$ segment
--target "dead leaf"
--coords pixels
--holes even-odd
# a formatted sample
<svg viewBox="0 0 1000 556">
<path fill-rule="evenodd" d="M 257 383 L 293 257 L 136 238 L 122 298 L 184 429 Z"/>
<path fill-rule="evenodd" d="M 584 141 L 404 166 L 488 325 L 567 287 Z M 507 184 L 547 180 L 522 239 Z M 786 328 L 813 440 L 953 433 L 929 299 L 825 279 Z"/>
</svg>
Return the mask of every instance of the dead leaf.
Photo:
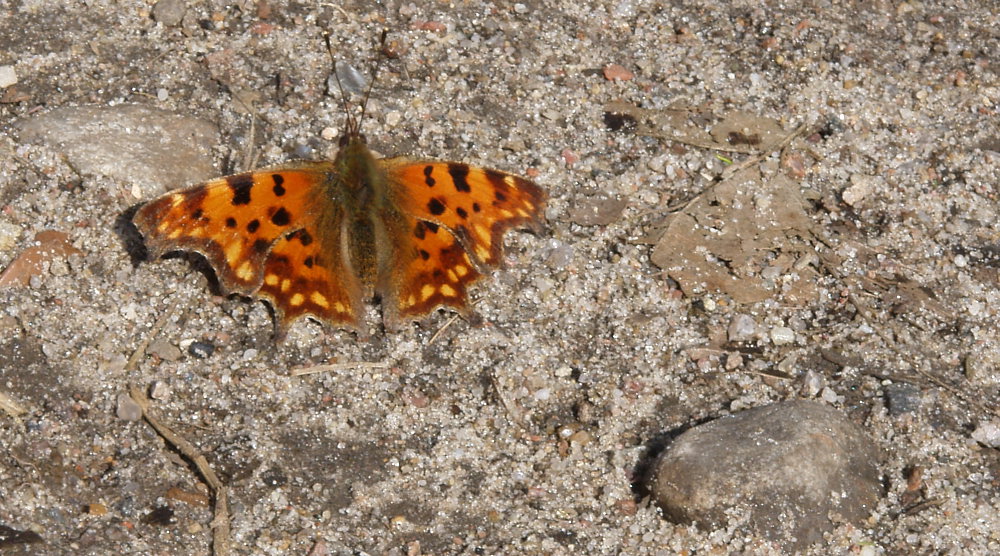
<svg viewBox="0 0 1000 556">
<path fill-rule="evenodd" d="M 723 116 L 722 121 L 715 125 L 710 132 L 716 142 L 728 144 L 734 147 L 745 145 L 757 151 L 766 152 L 783 139 L 786 134 L 777 120 L 743 112 L 732 112 Z"/>
<path fill-rule="evenodd" d="M 748 168 L 723 181 L 670 219 L 666 229 L 653 251 L 651 260 L 676 280 L 687 295 L 698 295 L 708 292 L 721 292 L 739 303 L 754 303 L 780 294 L 785 303 L 803 304 L 815 299 L 815 280 L 819 275 L 808 267 L 796 271 L 782 289 L 770 285 L 761 272 L 768 267 L 776 267 L 779 275 L 784 275 L 803 252 L 811 252 L 811 248 L 802 238 L 808 236 L 811 223 L 805 211 L 805 203 L 798 191 L 798 184 L 779 174 L 765 184 L 757 168 Z"/>
<path fill-rule="evenodd" d="M 584 226 L 606 226 L 616 221 L 619 217 L 628 203 L 627 199 L 618 199 L 607 197 L 595 197 L 577 201 L 569 213 L 569 218 L 572 222 Z"/>
<path fill-rule="evenodd" d="M 44 230 L 35 235 L 35 244 L 21 252 L 0 275 L 0 288 L 15 286 L 27 286 L 32 276 L 38 275 L 43 271 L 44 263 L 55 257 L 64 257 L 82 252 L 73 246 L 69 239 L 69 235 L 64 232 L 53 230 Z"/>
<path fill-rule="evenodd" d="M 623 101 L 613 101 L 605 105 L 605 122 L 623 119 L 637 122 L 636 134 L 664 139 L 675 142 L 708 149 L 749 154 L 769 152 L 787 136 L 777 120 L 743 112 L 732 112 L 718 116 L 707 110 L 695 107 L 680 106 L 657 110 L 647 110 Z M 711 131 L 705 131 L 712 122 Z"/>
</svg>

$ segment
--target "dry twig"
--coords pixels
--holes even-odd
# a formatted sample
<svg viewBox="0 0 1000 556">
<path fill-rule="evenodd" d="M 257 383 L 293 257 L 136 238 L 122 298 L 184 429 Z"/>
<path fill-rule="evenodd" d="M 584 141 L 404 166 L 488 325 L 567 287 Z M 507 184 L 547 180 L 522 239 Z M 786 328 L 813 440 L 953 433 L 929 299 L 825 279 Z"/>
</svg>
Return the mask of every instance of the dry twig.
<svg viewBox="0 0 1000 556">
<path fill-rule="evenodd" d="M 194 445 L 167 426 L 154 415 L 150 411 L 148 399 L 140 388 L 133 386 L 129 390 L 132 398 L 140 407 L 144 418 L 157 432 L 166 441 L 177 449 L 185 457 L 194 464 L 202 478 L 207 483 L 213 494 L 215 500 L 213 520 L 210 525 L 213 530 L 213 554 L 220 556 L 227 556 L 232 553 L 228 507 L 228 494 L 226 486 L 222 483 L 208 463 L 206 459 Z"/>
</svg>

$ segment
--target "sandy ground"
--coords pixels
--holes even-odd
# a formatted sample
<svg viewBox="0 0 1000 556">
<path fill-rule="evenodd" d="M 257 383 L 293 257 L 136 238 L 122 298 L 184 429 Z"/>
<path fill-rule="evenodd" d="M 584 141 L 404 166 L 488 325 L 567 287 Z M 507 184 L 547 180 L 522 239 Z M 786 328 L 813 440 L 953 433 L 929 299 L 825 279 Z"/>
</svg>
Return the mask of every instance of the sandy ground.
<svg viewBox="0 0 1000 556">
<path fill-rule="evenodd" d="M 817 553 L 997 553 L 1000 549 L 997 415 L 1000 387 L 998 334 L 998 33 L 997 3 L 736 3 L 582 2 L 570 12 L 540 2 L 368 3 L 159 2 L 136 1 L 71 3 L 0 0 L 0 64 L 18 80 L 0 91 L 0 283 L 0 390 L 14 405 L 0 415 L 0 519 L 4 554 L 210 554 L 212 547 L 210 492 L 194 466 L 138 416 L 126 393 L 132 385 L 152 395 L 151 410 L 198 449 L 229 490 L 231 545 L 240 554 L 775 553 L 782 545 L 756 536 L 738 523 L 713 531 L 668 523 L 645 497 L 635 475 L 671 433 L 734 411 L 800 397 L 820 399 L 862 424 L 883 453 L 884 499 L 869 520 L 839 527 L 810 549 Z M 169 188 L 268 163 L 333 156 L 344 110 L 326 86 L 332 69 L 323 36 L 365 80 L 383 27 L 392 50 L 373 91 L 364 131 L 378 152 L 465 161 L 532 176 L 550 195 L 546 232 L 507 234 L 506 267 L 476 291 L 476 309 L 487 323 L 477 328 L 443 310 L 395 334 L 382 330 L 377 303 L 370 306 L 368 337 L 300 321 L 278 345 L 264 303 L 214 295 L 211 274 L 185 257 L 141 263 L 126 219 L 137 204 Z M 737 226 L 745 216 L 799 198 L 796 224 Z M 121 120 L 131 105 L 165 112 L 148 130 Z M 756 177 L 731 191 L 728 169 L 741 165 Z M 720 136 L 706 133 L 735 112 L 742 123 Z M 605 117 L 609 102 L 636 109 L 631 117 Z M 294 375 L 293 370 L 329 365 L 316 374 Z M 749 332 L 734 342 L 734 318 Z M 189 139 L 168 144 L 165 130 Z"/>
</svg>

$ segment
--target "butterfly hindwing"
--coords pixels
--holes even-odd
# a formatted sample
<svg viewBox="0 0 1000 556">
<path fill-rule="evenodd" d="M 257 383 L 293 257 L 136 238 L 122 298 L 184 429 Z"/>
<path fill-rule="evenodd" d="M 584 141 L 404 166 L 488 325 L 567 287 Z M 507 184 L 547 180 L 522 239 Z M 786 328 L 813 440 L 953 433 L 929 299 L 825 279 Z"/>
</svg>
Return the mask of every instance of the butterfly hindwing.
<svg viewBox="0 0 1000 556">
<path fill-rule="evenodd" d="M 430 312 L 440 306 L 450 306 L 462 312 L 467 312 L 467 288 L 482 277 L 463 246 L 448 228 L 435 223 L 400 214 L 396 218 L 386 219 L 386 228 L 391 241 L 391 253 L 381 266 L 379 287 L 387 322 L 392 325 L 401 320 L 417 318 Z"/>
</svg>

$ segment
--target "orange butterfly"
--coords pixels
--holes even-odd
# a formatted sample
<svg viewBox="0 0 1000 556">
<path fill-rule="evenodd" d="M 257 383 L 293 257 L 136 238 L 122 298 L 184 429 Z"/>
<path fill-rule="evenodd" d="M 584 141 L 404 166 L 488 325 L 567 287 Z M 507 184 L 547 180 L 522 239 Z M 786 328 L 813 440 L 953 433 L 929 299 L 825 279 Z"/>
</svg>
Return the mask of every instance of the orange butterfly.
<svg viewBox="0 0 1000 556">
<path fill-rule="evenodd" d="M 381 298 L 385 323 L 392 328 L 446 305 L 471 316 L 467 298 L 468 287 L 501 263 L 503 235 L 510 227 L 541 227 L 546 194 L 537 184 L 516 175 L 461 163 L 405 158 L 375 158 L 359 129 L 364 110 L 357 120 L 348 115 L 339 151 L 333 161 L 297 161 L 216 179 L 179 191 L 168 193 L 143 205 L 133 218 L 153 258 L 171 251 L 195 251 L 209 259 L 224 290 L 268 300 L 274 309 L 279 336 L 297 319 L 308 316 L 330 325 L 359 329 L 363 300 L 375 293 Z"/>
</svg>

